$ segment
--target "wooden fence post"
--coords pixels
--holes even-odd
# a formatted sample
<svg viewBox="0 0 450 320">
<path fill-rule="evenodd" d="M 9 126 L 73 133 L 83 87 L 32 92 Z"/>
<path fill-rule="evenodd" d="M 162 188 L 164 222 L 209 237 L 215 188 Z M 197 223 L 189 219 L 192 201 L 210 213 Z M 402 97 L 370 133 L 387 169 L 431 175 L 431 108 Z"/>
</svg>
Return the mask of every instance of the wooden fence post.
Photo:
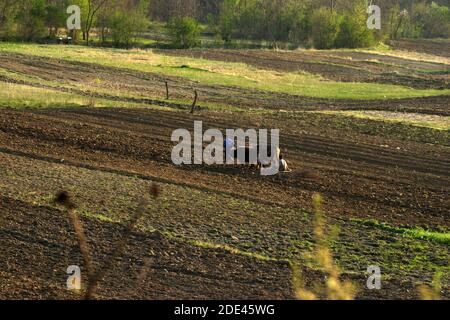
<svg viewBox="0 0 450 320">
<path fill-rule="evenodd" d="M 197 90 L 194 90 L 195 94 L 194 100 L 191 108 L 191 114 L 193 114 L 195 110 L 198 98 L 198 94 Z"/>
</svg>

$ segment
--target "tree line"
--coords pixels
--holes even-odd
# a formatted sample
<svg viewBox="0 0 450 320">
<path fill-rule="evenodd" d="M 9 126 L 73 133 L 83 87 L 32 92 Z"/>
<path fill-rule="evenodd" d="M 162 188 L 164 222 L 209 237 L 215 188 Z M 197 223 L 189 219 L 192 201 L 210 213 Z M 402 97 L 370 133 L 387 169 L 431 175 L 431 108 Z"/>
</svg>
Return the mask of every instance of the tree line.
<svg viewBox="0 0 450 320">
<path fill-rule="evenodd" d="M 68 16 L 67 9 L 70 5 L 78 5 L 81 10 L 81 30 L 69 34 L 77 41 L 83 41 L 88 45 L 91 41 L 91 35 L 95 31 L 99 42 L 105 43 L 108 39 L 116 46 L 130 46 L 135 38 L 141 33 L 146 31 L 150 25 L 149 14 L 150 0 L 0 0 L 0 39 L 7 40 L 35 41 L 55 38 L 58 32 L 65 29 Z"/>
<path fill-rule="evenodd" d="M 345 47 L 352 48 L 369 46 L 380 40 L 402 38 L 448 38 L 450 34 L 450 0 L 310 0 L 0 0 L 0 40 L 38 41 L 44 39 L 54 39 L 65 27 L 68 15 L 66 10 L 69 5 L 78 5 L 81 9 L 81 30 L 71 35 L 78 41 L 88 44 L 92 42 L 92 33 L 96 35 L 96 41 L 104 44 L 109 42 L 116 46 L 131 46 L 134 40 L 142 33 L 148 31 L 152 20 L 158 20 L 167 23 L 167 29 L 174 45 L 178 47 L 191 47 L 199 44 L 199 33 L 205 29 L 215 34 L 218 40 L 227 45 L 241 39 L 260 41 L 267 41 L 274 46 L 288 43 L 294 46 L 313 47 L 320 49 Z M 369 29 L 367 25 L 368 14 L 367 7 L 371 4 L 378 5 L 381 9 L 381 30 Z"/>
<path fill-rule="evenodd" d="M 229 42 L 236 38 L 243 38 L 272 41 L 275 45 L 279 42 L 287 42 L 303 46 L 313 46 L 320 49 L 345 47 L 352 48 L 369 46 L 377 40 L 389 38 L 411 37 L 416 38 L 448 38 L 450 33 L 450 14 L 449 9 L 450 1 L 435 2 L 431 1 L 404 1 L 378 0 L 374 1 L 362 0 L 223 0 L 220 12 L 214 23 L 217 31 L 225 42 Z M 368 29 L 367 22 L 369 16 L 367 9 L 370 4 L 377 4 L 381 10 L 381 30 Z"/>
</svg>

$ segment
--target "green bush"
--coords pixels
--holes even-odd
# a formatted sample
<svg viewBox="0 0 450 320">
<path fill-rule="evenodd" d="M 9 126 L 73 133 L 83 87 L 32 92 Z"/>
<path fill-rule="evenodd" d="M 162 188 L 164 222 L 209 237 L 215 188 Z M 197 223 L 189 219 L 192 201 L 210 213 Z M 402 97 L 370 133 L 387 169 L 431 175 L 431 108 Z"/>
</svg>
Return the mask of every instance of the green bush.
<svg viewBox="0 0 450 320">
<path fill-rule="evenodd" d="M 432 2 L 431 5 L 427 6 L 427 9 L 425 13 L 421 18 L 422 26 L 422 36 L 426 38 L 437 38 L 442 37 L 444 38 L 449 36 L 450 28 L 449 26 L 450 22 L 450 13 L 449 8 Z"/>
<path fill-rule="evenodd" d="M 199 44 L 199 37 L 201 29 L 199 23 L 195 19 L 187 17 L 178 17 L 171 19 L 168 25 L 168 29 L 171 36 L 173 44 L 177 47 L 182 48 L 190 48 L 195 46 Z"/>
<path fill-rule="evenodd" d="M 329 49 L 334 47 L 338 35 L 340 30 L 340 16 L 333 12 L 327 8 L 323 7 L 315 11 L 311 19 L 311 26 L 312 38 L 313 44 L 316 49 Z"/>
<path fill-rule="evenodd" d="M 368 47 L 374 43 L 374 36 L 373 32 L 367 28 L 367 18 L 365 12 L 364 7 L 354 9 L 353 14 L 348 14 L 343 17 L 340 22 L 339 31 L 335 43 L 335 47 L 342 48 L 351 48 Z"/>
<path fill-rule="evenodd" d="M 141 12 L 137 10 L 133 10 L 128 12 L 119 10 L 112 16 L 110 23 L 110 34 L 113 41 L 114 46 L 119 47 L 130 47 L 134 40 L 137 34 L 143 31 L 148 28 L 149 23 L 145 15 Z"/>
</svg>

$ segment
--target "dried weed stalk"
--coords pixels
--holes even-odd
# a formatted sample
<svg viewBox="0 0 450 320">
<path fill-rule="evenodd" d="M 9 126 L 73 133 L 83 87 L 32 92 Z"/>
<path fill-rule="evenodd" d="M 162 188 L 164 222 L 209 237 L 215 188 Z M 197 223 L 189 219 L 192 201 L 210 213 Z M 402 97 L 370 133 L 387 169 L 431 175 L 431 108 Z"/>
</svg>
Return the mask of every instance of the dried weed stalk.
<svg viewBox="0 0 450 320">
<path fill-rule="evenodd" d="M 85 267 L 88 273 L 88 283 L 84 299 L 90 300 L 95 298 L 95 293 L 99 284 L 104 278 L 107 271 L 110 270 L 117 257 L 123 254 L 126 244 L 139 220 L 144 214 L 149 203 L 148 196 L 143 195 L 139 202 L 138 207 L 126 225 L 123 233 L 114 246 L 114 249 L 109 258 L 102 267 L 95 271 L 93 265 L 92 256 L 82 223 L 75 211 L 76 207 L 69 194 L 67 191 L 62 191 L 57 194 L 55 198 L 55 203 L 62 206 L 66 209 L 69 219 L 74 228 Z M 160 189 L 158 185 L 152 183 L 149 193 L 155 199 L 159 197 L 160 193 Z"/>
<path fill-rule="evenodd" d="M 418 289 L 420 297 L 423 300 L 441 300 L 441 294 L 442 286 L 441 282 L 442 274 L 440 273 L 436 273 L 433 279 L 431 287 L 426 285 L 420 285 Z"/>
<path fill-rule="evenodd" d="M 322 291 L 328 300 L 354 300 L 356 293 L 356 288 L 354 284 L 348 281 L 344 281 L 340 280 L 340 270 L 333 260 L 332 253 L 330 246 L 330 242 L 336 236 L 332 235 L 337 231 L 332 232 L 331 235 L 326 233 L 325 225 L 326 223 L 322 209 L 322 197 L 318 194 L 313 195 L 314 214 L 314 233 L 316 245 L 315 250 L 309 259 L 322 271 L 326 274 L 325 288 L 319 283 L 315 284 L 316 290 L 312 291 L 305 289 L 305 283 L 302 281 L 300 267 L 295 265 L 292 267 L 293 277 L 293 282 L 296 298 L 302 300 L 317 300 L 318 296 L 317 291 Z"/>
</svg>

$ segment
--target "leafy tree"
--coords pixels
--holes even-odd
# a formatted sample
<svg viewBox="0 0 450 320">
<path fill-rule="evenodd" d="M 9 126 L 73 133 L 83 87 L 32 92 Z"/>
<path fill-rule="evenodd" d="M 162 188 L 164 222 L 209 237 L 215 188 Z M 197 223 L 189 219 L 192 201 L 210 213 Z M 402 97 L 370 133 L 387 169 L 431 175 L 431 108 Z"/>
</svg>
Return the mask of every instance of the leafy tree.
<svg viewBox="0 0 450 320">
<path fill-rule="evenodd" d="M 333 48 L 338 35 L 340 31 L 340 23 L 341 17 L 334 11 L 332 11 L 328 8 L 323 7 L 315 11 L 311 19 L 312 29 L 312 37 L 313 43 L 315 48 L 320 49 L 328 49 Z"/>
<path fill-rule="evenodd" d="M 106 7 L 99 11 L 96 21 L 95 25 L 99 32 L 100 32 L 101 41 L 102 45 L 106 43 L 106 39 L 109 34 L 112 22 L 112 16 L 113 18 L 115 12 L 115 8 L 110 7 Z"/>
<path fill-rule="evenodd" d="M 337 36 L 335 46 L 340 47 L 350 48 L 367 47 L 373 44 L 374 40 L 374 35 L 372 31 L 367 28 L 367 22 L 366 9 L 364 4 L 360 2 L 358 6 L 357 4 L 351 11 L 351 12 L 342 17 L 339 28 L 339 32 Z"/>
<path fill-rule="evenodd" d="M 227 43 L 231 42 L 232 37 L 235 30 L 236 23 L 235 14 L 235 9 L 237 2 L 236 0 L 224 0 L 223 5 L 222 3 L 220 15 L 218 21 L 218 30 L 221 36 L 223 41 Z"/>
<path fill-rule="evenodd" d="M 11 36 L 11 32 L 13 23 L 17 13 L 19 9 L 19 2 L 16 0 L 0 0 L 0 39 L 7 38 Z"/>
<path fill-rule="evenodd" d="M 188 48 L 196 46 L 199 42 L 199 37 L 201 29 L 198 21 L 192 18 L 186 17 L 178 17 L 171 19 L 168 25 L 168 29 L 171 36 L 173 40 L 173 44 L 177 47 L 184 48 Z"/>
<path fill-rule="evenodd" d="M 449 23 L 450 25 L 450 12 L 448 7 L 442 6 L 434 2 L 430 3 L 432 4 L 426 6 L 426 11 L 419 15 L 418 20 L 422 30 L 422 37 L 429 38 L 448 37 L 450 30 Z"/>
<path fill-rule="evenodd" d="M 0 39 L 15 38 L 30 41 L 38 40 L 46 36 L 54 37 L 60 28 L 64 26 L 67 15 L 65 10 L 69 4 L 80 5 L 83 37 L 84 42 L 89 46 L 92 30 L 96 29 L 104 44 L 109 37 L 115 45 L 130 46 L 139 33 L 147 28 L 149 8 L 153 10 L 151 16 L 169 21 L 168 27 L 174 43 L 177 47 L 191 47 L 198 43 L 200 28 L 196 19 L 206 23 L 227 43 L 234 39 L 246 39 L 260 41 L 270 41 L 271 45 L 277 47 L 286 43 L 307 46 L 312 43 L 318 48 L 347 47 L 353 48 L 367 46 L 374 42 L 374 38 L 382 39 L 388 34 L 391 38 L 414 37 L 450 37 L 450 0 L 377 0 L 377 4 L 382 7 L 382 31 L 369 31 L 366 26 L 368 0 L 164 0 L 150 0 L 134 0 L 0 0 Z"/>
<path fill-rule="evenodd" d="M 47 4 L 45 9 L 46 11 L 45 19 L 45 23 L 49 31 L 49 37 L 53 37 L 57 34 L 58 30 L 60 27 L 64 27 L 66 19 L 66 15 L 64 3 L 61 2 L 59 5 L 55 3 L 53 3 Z"/>
<path fill-rule="evenodd" d="M 148 0 L 141 0 L 136 7 L 128 8 L 118 8 L 110 20 L 111 37 L 115 46 L 121 46 L 130 47 L 135 38 L 139 33 L 148 28 L 149 22 L 146 15 L 148 8 Z"/>
<path fill-rule="evenodd" d="M 90 39 L 90 34 L 93 27 L 94 27 L 97 16 L 101 9 L 105 8 L 108 5 L 112 5 L 112 0 L 74 0 L 74 4 L 79 5 L 81 10 L 82 29 L 83 35 L 83 39 L 88 46 Z"/>
<path fill-rule="evenodd" d="M 20 6 L 20 10 L 17 16 L 18 28 L 19 35 L 26 41 L 34 41 L 42 38 L 45 32 L 46 26 L 45 27 L 46 13 L 45 0 L 22 0 Z"/>
<path fill-rule="evenodd" d="M 292 1 L 291 4 L 292 8 L 290 7 L 287 8 L 287 12 L 290 12 L 291 16 L 291 27 L 289 31 L 288 40 L 296 45 L 305 44 L 307 43 L 311 34 L 312 27 L 311 22 L 312 10 L 310 1 L 304 1 L 300 2 Z"/>
<path fill-rule="evenodd" d="M 257 40 L 270 40 L 276 47 L 278 42 L 284 42 L 291 41 L 295 43 L 299 43 L 305 41 L 308 37 L 308 33 L 310 30 L 310 22 L 308 18 L 310 12 L 310 0 L 249 0 L 245 1 L 233 0 L 225 0 L 222 5 L 219 20 L 219 31 L 223 40 L 229 42 L 232 37 L 243 38 Z"/>
</svg>

